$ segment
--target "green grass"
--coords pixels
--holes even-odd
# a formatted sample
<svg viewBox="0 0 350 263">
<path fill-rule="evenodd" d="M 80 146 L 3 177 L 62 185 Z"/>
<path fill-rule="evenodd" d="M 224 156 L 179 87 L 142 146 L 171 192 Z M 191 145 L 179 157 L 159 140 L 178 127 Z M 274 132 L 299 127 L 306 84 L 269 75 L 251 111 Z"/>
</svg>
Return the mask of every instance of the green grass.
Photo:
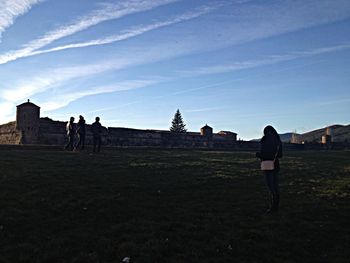
<svg viewBox="0 0 350 263">
<path fill-rule="evenodd" d="M 259 165 L 252 152 L 231 152 L 188 150 L 134 149 L 110 149 L 98 154 L 64 152 L 50 148 L 12 147 L 0 147 L 0 263 L 35 262 L 120 262 L 125 257 L 130 257 L 132 262 L 349 262 L 350 254 L 350 151 L 298 152 L 286 152 L 281 164 L 281 210 L 276 216 L 263 215 L 267 207 L 267 193 L 261 173 L 258 169 Z"/>
</svg>

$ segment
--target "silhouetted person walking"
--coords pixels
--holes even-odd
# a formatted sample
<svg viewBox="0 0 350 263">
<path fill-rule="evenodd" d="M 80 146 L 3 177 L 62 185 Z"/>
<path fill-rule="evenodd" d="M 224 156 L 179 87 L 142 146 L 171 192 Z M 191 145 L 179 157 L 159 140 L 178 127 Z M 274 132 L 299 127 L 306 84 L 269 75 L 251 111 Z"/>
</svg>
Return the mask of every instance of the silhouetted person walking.
<svg viewBox="0 0 350 263">
<path fill-rule="evenodd" d="M 93 152 L 100 152 L 101 143 L 101 139 L 102 127 L 99 121 L 100 121 L 100 118 L 98 117 L 96 117 L 96 121 L 92 124 L 91 128 L 93 136 Z"/>
<path fill-rule="evenodd" d="M 86 134 L 85 123 L 86 123 L 84 118 L 81 114 L 79 117 L 79 120 L 77 124 L 77 130 L 76 132 L 78 136 L 78 142 L 76 146 L 77 149 L 81 146 L 82 151 L 83 150 L 85 146 L 85 138 Z"/>
<path fill-rule="evenodd" d="M 267 211 L 267 213 L 270 213 L 278 211 L 280 198 L 279 183 L 279 176 L 278 174 L 280 169 L 279 160 L 278 158 L 282 158 L 283 154 L 282 147 L 282 143 L 280 137 L 275 129 L 271 126 L 266 126 L 264 129 L 264 135 L 261 140 L 261 147 L 260 152 L 256 152 L 256 156 L 261 159 L 262 163 L 261 168 L 264 174 L 267 186 L 270 193 L 271 199 L 270 207 Z M 269 161 L 266 166 L 263 163 L 263 161 Z"/>
<path fill-rule="evenodd" d="M 65 147 L 65 150 L 71 150 L 71 152 L 74 148 L 74 138 L 75 134 L 74 125 L 74 117 L 71 117 L 69 122 L 67 123 L 66 130 L 68 139 L 68 143 Z"/>
</svg>

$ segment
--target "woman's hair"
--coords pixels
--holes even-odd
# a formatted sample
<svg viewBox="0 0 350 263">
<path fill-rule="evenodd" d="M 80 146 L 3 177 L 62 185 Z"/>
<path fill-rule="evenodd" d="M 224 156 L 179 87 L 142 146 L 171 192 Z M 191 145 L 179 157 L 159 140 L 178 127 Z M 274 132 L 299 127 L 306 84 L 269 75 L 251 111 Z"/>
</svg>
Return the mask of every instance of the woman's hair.
<svg viewBox="0 0 350 263">
<path fill-rule="evenodd" d="M 270 136 L 272 137 L 279 142 L 281 141 L 280 138 L 280 137 L 276 130 L 270 125 L 269 125 L 265 127 L 264 130 L 264 135 L 268 137 Z"/>
</svg>

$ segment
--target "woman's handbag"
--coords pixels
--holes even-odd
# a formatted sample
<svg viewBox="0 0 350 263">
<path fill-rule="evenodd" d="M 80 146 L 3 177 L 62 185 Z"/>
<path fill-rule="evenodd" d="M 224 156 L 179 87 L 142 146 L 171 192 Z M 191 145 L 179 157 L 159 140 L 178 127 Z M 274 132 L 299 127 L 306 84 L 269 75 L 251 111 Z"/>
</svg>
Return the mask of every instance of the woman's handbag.
<svg viewBox="0 0 350 263">
<path fill-rule="evenodd" d="M 274 170 L 274 162 L 276 161 L 272 160 L 264 160 L 266 161 L 261 161 L 261 170 L 265 170 L 269 171 L 270 170 Z"/>
<path fill-rule="evenodd" d="M 277 157 L 279 151 L 280 143 L 277 148 L 276 154 L 275 155 L 274 160 L 267 160 L 261 161 L 261 170 L 267 171 L 271 171 L 275 169 L 274 168 L 275 161 Z"/>
</svg>

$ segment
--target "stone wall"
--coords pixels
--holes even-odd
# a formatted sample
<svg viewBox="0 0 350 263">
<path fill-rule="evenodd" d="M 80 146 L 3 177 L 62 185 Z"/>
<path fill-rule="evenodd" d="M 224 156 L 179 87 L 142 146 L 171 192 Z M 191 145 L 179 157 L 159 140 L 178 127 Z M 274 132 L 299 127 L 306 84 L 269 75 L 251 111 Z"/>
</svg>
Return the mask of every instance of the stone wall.
<svg viewBox="0 0 350 263">
<path fill-rule="evenodd" d="M 229 135 L 223 134 L 217 133 L 219 134 L 213 134 L 212 143 L 213 141 L 213 147 L 216 148 L 236 148 L 237 146 L 236 136 Z"/>
<path fill-rule="evenodd" d="M 20 144 L 22 141 L 22 132 L 18 130 L 16 130 L 16 122 L 12 122 L 2 125 L 0 125 L 0 144 Z"/>
<path fill-rule="evenodd" d="M 192 132 L 180 133 L 173 133 L 168 131 L 148 130 L 141 130 L 125 128 L 108 128 L 107 144 L 113 146 L 143 146 L 166 147 L 179 147 L 192 148 L 215 147 L 219 147 L 223 148 L 232 147 L 235 145 L 235 141 L 226 138 L 221 136 L 210 138 L 203 136 L 199 133 Z"/>
<path fill-rule="evenodd" d="M 149 131 L 147 130 L 143 131 L 135 129 L 123 128 L 108 128 L 107 144 L 113 146 L 162 146 L 162 140 L 161 133 L 153 131 Z"/>
<path fill-rule="evenodd" d="M 126 128 L 109 128 L 103 127 L 102 138 L 102 144 L 104 145 L 124 147 L 131 146 L 156 147 L 171 147 L 194 148 L 230 148 L 235 147 L 236 142 L 231 137 L 215 134 L 210 138 L 203 136 L 198 132 L 174 133 L 169 131 L 149 130 L 142 130 Z M 65 145 L 67 142 L 66 127 L 67 122 L 54 121 L 49 118 L 41 118 L 40 121 L 38 139 L 38 144 L 47 145 Z M 9 123 L 11 124 L 2 125 L 0 130 L 1 134 L 0 139 L 0 143 L 17 144 L 22 143 L 23 135 L 26 131 L 21 132 L 16 129 L 16 122 Z M 86 145 L 91 145 L 93 141 L 91 130 L 91 125 L 86 125 Z"/>
<path fill-rule="evenodd" d="M 168 131 L 150 130 L 142 130 L 126 128 L 109 128 L 103 127 L 102 138 L 102 144 L 104 145 L 124 147 L 129 146 L 158 147 L 184 147 L 189 148 L 212 147 L 228 148 L 235 146 L 235 141 L 229 138 L 219 135 L 214 136 L 212 139 L 209 139 L 199 133 L 191 132 L 177 134 Z M 48 118 L 42 118 L 40 121 L 39 144 L 63 145 L 67 143 L 66 128 L 67 122 L 54 121 Z M 86 145 L 92 144 L 92 140 L 91 125 L 86 125 Z"/>
<path fill-rule="evenodd" d="M 39 133 L 39 144 L 60 145 L 64 145 L 66 138 L 66 122 L 54 121 L 48 118 L 41 118 L 40 120 Z"/>
</svg>

